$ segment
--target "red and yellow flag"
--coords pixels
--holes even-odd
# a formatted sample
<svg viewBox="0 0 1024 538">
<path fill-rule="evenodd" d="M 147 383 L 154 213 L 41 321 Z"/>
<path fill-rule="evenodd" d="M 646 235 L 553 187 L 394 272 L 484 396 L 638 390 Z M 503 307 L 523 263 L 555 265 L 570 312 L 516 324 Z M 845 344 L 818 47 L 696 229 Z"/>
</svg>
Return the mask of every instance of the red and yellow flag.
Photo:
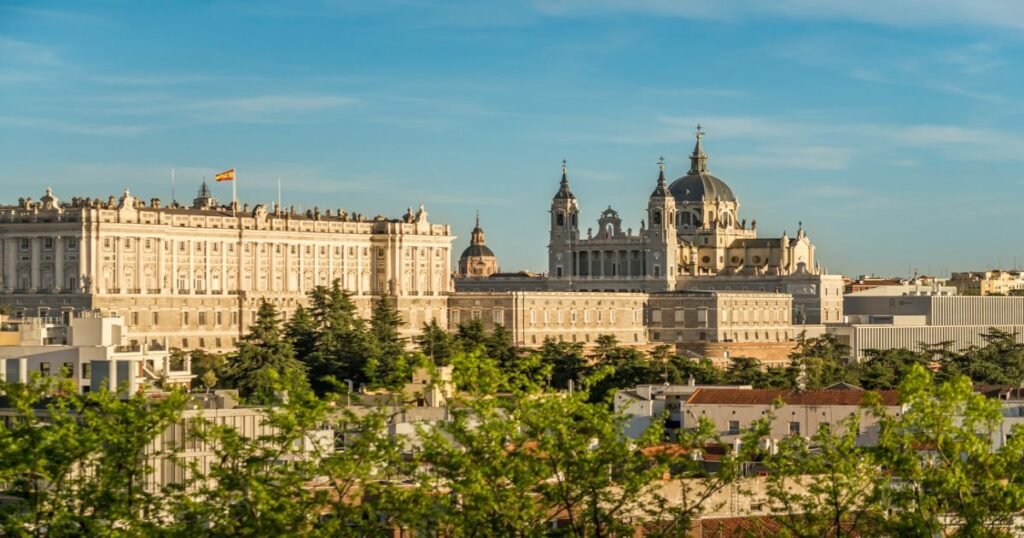
<svg viewBox="0 0 1024 538">
<path fill-rule="evenodd" d="M 234 168 L 233 168 L 217 174 L 216 173 L 215 179 L 217 182 L 226 181 L 234 181 L 236 178 L 236 173 Z"/>
</svg>

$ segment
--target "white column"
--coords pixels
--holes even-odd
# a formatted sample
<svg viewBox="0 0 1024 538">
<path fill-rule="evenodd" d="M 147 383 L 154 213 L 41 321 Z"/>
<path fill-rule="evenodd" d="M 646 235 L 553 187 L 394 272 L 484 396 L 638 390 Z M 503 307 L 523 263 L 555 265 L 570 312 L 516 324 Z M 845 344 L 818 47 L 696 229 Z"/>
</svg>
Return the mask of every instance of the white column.
<svg viewBox="0 0 1024 538">
<path fill-rule="evenodd" d="M 10 238 L 5 241 L 6 246 L 5 251 L 5 274 L 4 283 L 7 290 L 12 291 L 17 285 L 17 262 L 18 238 Z"/>
<path fill-rule="evenodd" d="M 40 287 L 41 275 L 40 263 L 41 249 L 41 243 L 42 239 L 38 237 L 31 238 L 31 269 L 30 276 L 31 282 L 30 286 L 32 291 L 38 291 Z"/>
<path fill-rule="evenodd" d="M 54 266 L 54 292 L 65 287 L 64 276 L 64 245 L 65 237 L 58 236 L 54 238 L 55 243 Z"/>
</svg>

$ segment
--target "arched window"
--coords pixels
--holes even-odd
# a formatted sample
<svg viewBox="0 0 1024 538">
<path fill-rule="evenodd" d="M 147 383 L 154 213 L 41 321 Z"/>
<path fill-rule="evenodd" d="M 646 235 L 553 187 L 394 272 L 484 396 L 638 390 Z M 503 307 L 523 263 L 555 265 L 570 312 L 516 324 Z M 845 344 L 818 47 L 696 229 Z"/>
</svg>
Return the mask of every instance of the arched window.
<svg viewBox="0 0 1024 538">
<path fill-rule="evenodd" d="M 556 223 L 559 227 L 564 225 L 564 214 L 560 212 L 556 214 Z"/>
<path fill-rule="evenodd" d="M 655 210 L 652 214 L 652 223 L 655 225 L 660 225 L 661 223 L 661 212 L 657 210 Z"/>
</svg>

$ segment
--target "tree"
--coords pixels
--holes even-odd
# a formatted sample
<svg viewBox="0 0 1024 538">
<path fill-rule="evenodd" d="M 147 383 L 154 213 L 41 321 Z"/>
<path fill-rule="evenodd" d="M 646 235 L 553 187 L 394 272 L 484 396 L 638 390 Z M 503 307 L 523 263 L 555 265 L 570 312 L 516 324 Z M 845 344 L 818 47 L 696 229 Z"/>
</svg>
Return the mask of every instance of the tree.
<svg viewBox="0 0 1024 538">
<path fill-rule="evenodd" d="M 179 418 L 185 402 L 184 394 L 172 391 L 165 398 L 154 400 L 138 394 L 124 400 L 107 390 L 81 395 L 65 380 L 48 377 L 35 377 L 26 384 L 5 384 L 0 387 L 5 397 L 5 404 L 15 411 L 11 421 L 0 422 L 0 483 L 9 499 L 0 511 L 0 534 L 7 536 L 84 536 L 107 535 L 115 528 L 120 535 L 148 535 L 157 530 L 160 523 L 149 516 L 161 512 L 163 497 L 146 485 L 156 458 L 174 456 L 150 451 L 151 440 Z"/>
<path fill-rule="evenodd" d="M 366 362 L 366 377 L 371 386 L 384 387 L 395 389 L 399 388 L 411 378 L 412 368 L 405 351 L 405 341 L 399 336 L 398 329 L 402 321 L 400 315 L 388 297 L 382 297 L 374 303 L 369 329 L 373 340 L 372 345 L 374 355 Z"/>
<path fill-rule="evenodd" d="M 454 345 L 451 335 L 440 326 L 434 318 L 428 323 L 424 323 L 420 335 L 414 339 L 422 353 L 429 358 L 435 365 L 440 366 L 447 365 L 454 351 Z"/>
<path fill-rule="evenodd" d="M 481 319 L 472 319 L 459 325 L 456 333 L 455 340 L 459 347 L 464 351 L 470 352 L 480 347 L 486 346 L 487 340 L 487 333 Z"/>
<path fill-rule="evenodd" d="M 884 475 L 877 466 L 869 451 L 857 444 L 860 420 L 859 415 L 854 415 L 829 428 L 819 428 L 811 440 L 800 436 L 789 436 L 779 441 L 777 451 L 763 460 L 767 470 L 766 491 L 776 520 L 794 537 L 815 538 L 825 536 L 834 538 L 878 535 L 877 527 L 883 514 L 873 497 L 879 477 Z"/>
<path fill-rule="evenodd" d="M 922 355 L 904 349 L 874 350 L 870 349 L 865 351 L 866 359 L 861 363 L 860 385 L 869 390 L 894 389 L 904 379 L 915 364 L 923 366 L 929 361 Z"/>
<path fill-rule="evenodd" d="M 297 306 L 290 319 L 285 323 L 284 330 L 284 334 L 294 348 L 297 358 L 304 361 L 312 354 L 315 348 L 318 327 L 309 310 L 301 306 Z"/>
<path fill-rule="evenodd" d="M 1024 434 L 1017 425 L 1002 447 L 993 450 L 992 444 L 1002 422 L 1000 403 L 973 391 L 970 378 L 958 376 L 940 384 L 935 384 L 931 373 L 920 365 L 913 365 L 899 388 L 904 411 L 898 416 L 888 415 L 876 407 L 882 431 L 875 452 L 878 463 L 894 479 L 881 482 L 874 497 L 882 508 L 891 512 L 885 522 L 885 530 L 891 535 L 941 535 L 951 532 L 961 536 L 991 536 L 1008 534 L 1024 505 L 1024 483 L 1020 463 L 1024 457 Z"/>
<path fill-rule="evenodd" d="M 760 362 L 756 359 L 745 357 L 732 357 L 725 373 L 725 380 L 728 384 L 741 385 L 758 385 L 761 381 L 764 375 Z"/>
<path fill-rule="evenodd" d="M 309 368 L 311 384 L 319 394 L 324 394 L 332 390 L 336 382 L 349 378 L 355 382 L 366 382 L 366 361 L 375 354 L 372 337 L 367 329 L 365 320 L 359 317 L 350 293 L 342 289 L 338 281 L 334 281 L 330 287 L 318 286 L 310 293 L 310 312 L 317 330 L 313 350 L 306 359 Z"/>
<path fill-rule="evenodd" d="M 224 355 L 211 353 L 201 350 L 191 350 L 191 364 L 192 372 L 195 376 L 194 385 L 207 390 L 211 390 L 218 387 L 218 383 L 228 376 L 228 361 Z M 183 360 L 186 352 L 176 349 L 171 351 L 172 357 L 178 360 Z"/>
<path fill-rule="evenodd" d="M 270 404 L 280 401 L 278 393 L 282 380 L 285 387 L 302 387 L 307 384 L 304 365 L 296 359 L 292 346 L 282 335 L 277 311 L 273 304 L 263 300 L 258 310 L 256 319 L 250 328 L 250 332 L 239 341 L 237 354 L 232 358 L 227 375 L 228 383 L 239 390 L 240 396 L 254 404 Z"/>
<path fill-rule="evenodd" d="M 544 341 L 539 352 L 541 363 L 551 364 L 550 387 L 560 390 L 568 389 L 571 381 L 579 388 L 583 376 L 589 369 L 582 351 L 583 347 L 582 343 L 571 343 L 558 341 L 548 336 Z"/>
<path fill-rule="evenodd" d="M 499 365 L 506 370 L 511 370 L 518 359 L 518 351 L 513 341 L 511 332 L 501 324 L 497 324 L 491 334 L 486 337 L 484 343 L 488 356 L 498 361 Z"/>
</svg>

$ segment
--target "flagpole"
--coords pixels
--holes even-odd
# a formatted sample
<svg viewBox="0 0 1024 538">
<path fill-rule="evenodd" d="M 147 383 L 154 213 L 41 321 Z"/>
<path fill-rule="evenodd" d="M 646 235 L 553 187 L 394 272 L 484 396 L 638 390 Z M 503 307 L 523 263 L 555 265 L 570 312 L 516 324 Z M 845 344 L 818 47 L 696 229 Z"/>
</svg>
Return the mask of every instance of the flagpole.
<svg viewBox="0 0 1024 538">
<path fill-rule="evenodd" d="M 282 207 L 281 206 L 281 179 L 279 176 L 278 181 L 278 200 L 277 198 L 278 208 Z"/>
<path fill-rule="evenodd" d="M 234 177 L 232 181 L 232 215 L 234 218 L 235 214 L 237 205 L 237 192 L 236 185 L 238 180 L 238 176 L 237 167 L 234 170 Z"/>
<path fill-rule="evenodd" d="M 175 170 L 173 167 L 171 177 L 172 181 L 171 188 L 172 199 L 170 205 L 173 206 L 174 205 L 176 200 L 175 195 Z"/>
</svg>

